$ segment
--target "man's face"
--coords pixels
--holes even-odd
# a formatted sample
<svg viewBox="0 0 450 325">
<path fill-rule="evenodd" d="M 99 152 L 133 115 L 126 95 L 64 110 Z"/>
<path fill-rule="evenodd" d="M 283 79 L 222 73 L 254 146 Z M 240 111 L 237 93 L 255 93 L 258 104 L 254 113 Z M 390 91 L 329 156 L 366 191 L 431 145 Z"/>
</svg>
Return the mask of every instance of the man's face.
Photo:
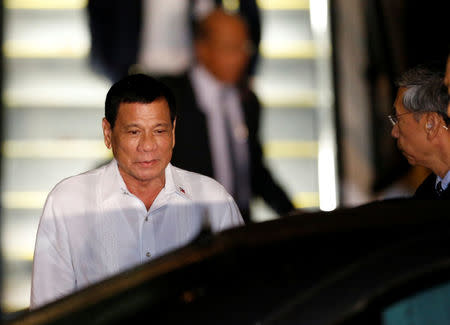
<svg viewBox="0 0 450 325">
<path fill-rule="evenodd" d="M 391 134 L 397 141 L 397 145 L 399 149 L 411 165 L 420 165 L 428 168 L 426 158 L 429 157 L 427 139 L 427 134 L 424 128 L 425 119 L 422 116 L 418 122 L 412 113 L 410 113 L 404 106 L 402 101 L 406 88 L 399 88 L 394 105 L 394 114 L 398 117 L 398 121 L 392 128 Z"/>
<path fill-rule="evenodd" d="M 165 169 L 172 157 L 172 152 L 175 142 L 174 131 L 175 133 L 175 122 L 172 124 L 170 117 L 170 111 L 166 100 L 159 99 L 151 103 L 121 103 L 119 107 L 117 117 L 114 128 L 112 130 L 109 123 L 106 119 L 103 119 L 103 124 L 104 140 L 107 147 L 112 148 L 113 154 L 118 164 L 119 170 L 127 186 L 138 184 L 147 184 L 157 182 L 161 182 L 165 185 Z"/>
<path fill-rule="evenodd" d="M 198 59 L 216 78 L 222 82 L 230 84 L 235 84 L 241 79 L 249 61 L 250 51 L 249 40 L 246 26 L 236 18 L 219 16 L 209 23 L 209 32 L 205 39 L 198 41 L 196 45 L 196 54 Z"/>
</svg>

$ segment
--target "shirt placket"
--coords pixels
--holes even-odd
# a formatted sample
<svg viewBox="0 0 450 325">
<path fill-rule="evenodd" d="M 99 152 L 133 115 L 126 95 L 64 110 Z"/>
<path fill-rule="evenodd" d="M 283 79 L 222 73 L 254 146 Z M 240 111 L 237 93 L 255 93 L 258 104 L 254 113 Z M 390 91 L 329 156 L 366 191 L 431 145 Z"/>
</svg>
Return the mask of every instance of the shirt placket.
<svg viewBox="0 0 450 325">
<path fill-rule="evenodd" d="M 147 261 L 153 256 L 156 249 L 155 247 L 153 219 L 151 217 L 151 213 L 146 208 L 143 202 L 137 197 L 133 194 L 127 191 L 128 190 L 123 190 L 123 194 L 129 197 L 134 201 L 134 208 L 136 212 L 136 216 L 138 224 L 138 236 L 139 258 L 141 263 Z"/>
<path fill-rule="evenodd" d="M 141 260 L 144 262 L 160 254 L 158 245 L 158 241 L 163 238 L 159 238 L 160 235 L 156 229 L 155 221 L 163 217 L 162 215 L 164 212 L 163 206 L 167 203 L 168 197 L 164 188 L 161 193 L 157 197 L 153 203 L 150 209 L 146 214 L 141 228 Z"/>
<path fill-rule="evenodd" d="M 142 222 L 141 233 L 140 235 L 141 239 L 141 261 L 145 262 L 151 258 L 156 254 L 156 244 L 155 237 L 154 220 L 155 214 L 150 209 L 145 216 Z"/>
</svg>

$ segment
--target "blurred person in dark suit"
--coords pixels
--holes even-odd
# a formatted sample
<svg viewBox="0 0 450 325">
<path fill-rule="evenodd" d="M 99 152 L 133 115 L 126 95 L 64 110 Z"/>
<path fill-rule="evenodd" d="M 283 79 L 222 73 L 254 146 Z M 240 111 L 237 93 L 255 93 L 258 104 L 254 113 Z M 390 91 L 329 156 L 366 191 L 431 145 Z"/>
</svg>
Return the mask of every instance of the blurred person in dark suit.
<svg viewBox="0 0 450 325">
<path fill-rule="evenodd" d="M 91 43 L 90 63 L 93 70 L 114 82 L 128 74 L 138 72 L 156 74 L 176 74 L 186 69 L 191 62 L 192 26 L 196 19 L 201 18 L 216 7 L 223 7 L 223 1 L 217 0 L 131 0 L 127 1 L 115 0 L 89 0 L 87 10 Z M 258 47 L 261 37 L 261 19 L 259 9 L 255 0 L 237 1 L 238 7 L 234 9 L 241 14 L 249 22 L 250 36 L 254 44 Z M 253 75 L 259 54 L 256 50 L 251 56 L 247 74 Z"/>
<path fill-rule="evenodd" d="M 450 199 L 450 190 L 449 186 L 450 178 L 450 134 L 448 128 L 450 120 L 447 114 L 449 99 L 448 91 L 444 83 L 444 75 L 419 66 L 405 72 L 397 82 L 399 88 L 395 102 L 393 114 L 389 118 L 393 126 L 391 134 L 397 141 L 397 146 L 411 165 L 418 165 L 429 168 L 432 172 L 417 189 L 414 195 L 415 199 Z"/>
<path fill-rule="evenodd" d="M 197 24 L 195 30 L 194 47 L 196 62 L 189 70 L 179 76 L 165 76 L 160 79 L 174 91 L 179 108 L 178 116 L 180 123 L 177 132 L 177 147 L 174 151 L 172 162 L 182 168 L 213 177 L 221 183 L 234 197 L 246 222 L 251 221 L 250 210 L 250 201 L 252 197 L 259 196 L 279 215 L 284 215 L 295 209 L 292 203 L 264 165 L 261 145 L 258 136 L 261 108 L 259 101 L 246 82 L 246 71 L 253 48 L 248 33 L 248 28 L 243 18 L 220 9 L 216 9 Z"/>
</svg>

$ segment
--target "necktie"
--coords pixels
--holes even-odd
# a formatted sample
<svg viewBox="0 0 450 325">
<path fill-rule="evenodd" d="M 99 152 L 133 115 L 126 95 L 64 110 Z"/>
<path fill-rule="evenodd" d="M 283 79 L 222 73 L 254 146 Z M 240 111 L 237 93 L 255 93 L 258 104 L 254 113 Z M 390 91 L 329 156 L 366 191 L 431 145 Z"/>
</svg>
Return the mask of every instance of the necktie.
<svg viewBox="0 0 450 325">
<path fill-rule="evenodd" d="M 249 209 L 250 193 L 249 160 L 248 154 L 247 131 L 245 124 L 237 118 L 239 113 L 239 109 L 238 105 L 232 105 L 232 101 L 226 96 L 230 96 L 230 92 L 225 88 L 222 95 L 222 106 L 226 129 L 229 151 L 230 163 L 232 167 L 233 175 L 233 195 L 241 211 Z"/>
<path fill-rule="evenodd" d="M 437 184 L 435 189 L 438 196 L 441 196 L 444 190 L 443 189 L 441 183 L 441 182 L 440 180 Z"/>
</svg>

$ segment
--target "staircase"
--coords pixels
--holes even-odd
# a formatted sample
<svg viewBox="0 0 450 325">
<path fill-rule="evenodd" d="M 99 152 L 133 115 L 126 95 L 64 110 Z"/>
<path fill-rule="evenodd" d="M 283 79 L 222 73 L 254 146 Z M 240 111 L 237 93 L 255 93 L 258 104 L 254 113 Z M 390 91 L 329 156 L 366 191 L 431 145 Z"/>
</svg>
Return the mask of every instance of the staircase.
<svg viewBox="0 0 450 325">
<path fill-rule="evenodd" d="M 260 47 L 261 59 L 253 87 L 261 100 L 264 108 L 261 135 L 264 145 L 264 152 L 267 164 L 276 178 L 291 197 L 296 207 L 307 211 L 320 209 L 331 210 L 336 207 L 338 198 L 337 189 L 336 142 L 332 106 L 333 101 L 329 20 L 327 13 L 327 0 L 281 0 L 277 1 L 259 0 L 258 4 L 262 11 L 262 41 Z M 260 200 L 252 204 L 259 222 L 276 217 Z"/>
<path fill-rule="evenodd" d="M 66 177 L 91 169 L 109 157 L 109 153 L 103 145 L 101 129 L 101 120 L 103 116 L 103 103 L 109 83 L 90 71 L 87 61 L 90 45 L 85 13 L 86 0 L 6 0 L 4 4 L 4 89 L 3 96 L 4 140 L 2 146 L 3 161 L 2 168 L 2 215 L 3 295 L 2 308 L 7 312 L 28 307 L 34 242 L 39 219 L 47 194 L 57 182 Z"/>
</svg>

